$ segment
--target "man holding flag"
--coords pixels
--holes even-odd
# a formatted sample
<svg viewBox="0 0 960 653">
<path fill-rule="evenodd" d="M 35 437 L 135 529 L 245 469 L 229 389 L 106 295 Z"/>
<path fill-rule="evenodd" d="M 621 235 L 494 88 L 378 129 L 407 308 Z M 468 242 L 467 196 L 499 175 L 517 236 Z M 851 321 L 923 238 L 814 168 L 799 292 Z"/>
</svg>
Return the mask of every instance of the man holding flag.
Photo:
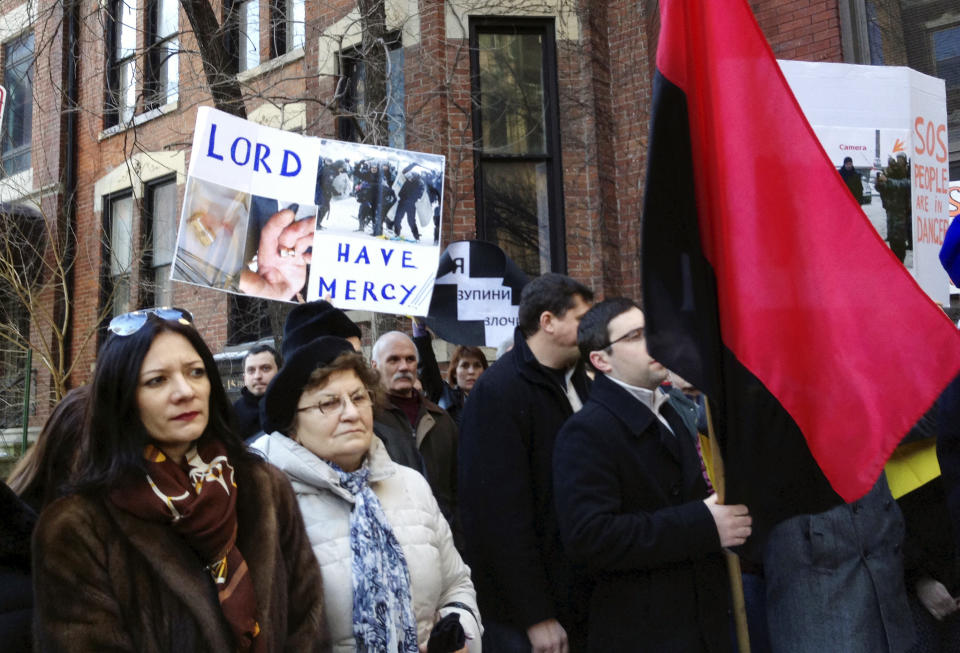
<svg viewBox="0 0 960 653">
<path fill-rule="evenodd" d="M 730 650 L 728 606 L 729 584 L 721 548 L 742 545 L 751 532 L 751 520 L 746 505 L 719 505 L 715 494 L 710 497 L 696 449 L 696 437 L 671 398 L 658 386 L 666 380 L 668 371 L 648 354 L 645 339 L 643 313 L 632 300 L 614 297 L 592 307 L 579 324 L 578 339 L 581 355 L 597 373 L 589 398 L 582 409 L 568 419 L 558 435 L 554 451 L 554 482 L 558 521 L 566 555 L 586 569 L 595 583 L 589 599 L 589 651 L 599 653 L 654 651 L 658 653 L 725 652 Z"/>
<path fill-rule="evenodd" d="M 651 355 L 708 395 L 725 460 L 729 501 L 748 504 L 761 529 L 794 514 L 813 514 L 862 497 L 874 486 L 891 452 L 960 370 L 960 334 L 888 249 L 836 173 L 795 100 L 745 0 L 662 0 L 643 225 L 644 304 Z M 762 169 L 769 176 L 808 180 L 789 192 L 744 172 Z"/>
<path fill-rule="evenodd" d="M 706 393 L 725 463 L 727 500 L 750 505 L 755 533 L 747 545 L 757 551 L 774 525 L 793 515 L 821 513 L 846 502 L 857 502 L 875 485 L 892 451 L 960 371 L 960 336 L 943 312 L 926 296 L 876 232 L 835 171 L 794 98 L 745 0 L 660 0 L 661 16 L 643 223 L 642 273 L 650 355 Z M 782 186 L 759 181 L 770 178 L 806 180 L 784 194 Z M 853 650 L 849 638 L 831 642 L 824 650 Z"/>
</svg>

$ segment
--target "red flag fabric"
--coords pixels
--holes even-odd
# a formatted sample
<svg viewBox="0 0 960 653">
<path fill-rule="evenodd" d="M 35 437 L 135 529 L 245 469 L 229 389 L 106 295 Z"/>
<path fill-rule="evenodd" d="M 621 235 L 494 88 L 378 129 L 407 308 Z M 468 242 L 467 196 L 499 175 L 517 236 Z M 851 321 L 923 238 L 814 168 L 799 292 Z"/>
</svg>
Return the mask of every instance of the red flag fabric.
<svg viewBox="0 0 960 653">
<path fill-rule="evenodd" d="M 745 0 L 660 0 L 661 22 L 644 213 L 642 265 L 649 345 L 653 356 L 706 392 L 719 408 L 728 478 L 728 500 L 768 505 L 772 514 L 793 500 L 792 512 L 816 512 L 839 500 L 855 501 L 873 486 L 891 452 L 960 370 L 960 335 L 938 306 L 926 296 L 877 233 L 846 188 L 808 124 Z"/>
</svg>

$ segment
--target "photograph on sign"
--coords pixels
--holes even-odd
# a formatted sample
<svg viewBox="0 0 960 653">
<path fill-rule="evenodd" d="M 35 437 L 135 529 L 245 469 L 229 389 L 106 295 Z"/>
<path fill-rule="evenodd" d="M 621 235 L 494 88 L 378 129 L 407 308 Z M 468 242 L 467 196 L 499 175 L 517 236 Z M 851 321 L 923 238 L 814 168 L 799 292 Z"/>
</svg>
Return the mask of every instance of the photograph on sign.
<svg viewBox="0 0 960 653">
<path fill-rule="evenodd" d="M 943 304 L 949 303 L 950 281 L 938 258 L 949 222 L 947 198 L 949 174 L 947 141 L 946 94 L 944 80 L 904 67 L 858 65 L 816 62 L 780 61 L 780 67 L 804 113 L 829 157 L 854 194 L 863 189 L 858 201 L 872 224 L 894 254 L 931 298 Z M 861 182 L 850 171 L 842 172 L 848 156 Z"/>
<path fill-rule="evenodd" d="M 907 150 L 911 133 L 905 129 L 890 129 L 839 127 L 812 125 L 817 136 L 846 185 L 880 235 L 908 270 L 914 267 L 914 261 L 911 222 L 911 165 Z"/>
<path fill-rule="evenodd" d="M 203 286 L 270 299 L 291 301 L 305 294 L 310 248 L 318 207 L 257 196 L 194 178 L 188 181 L 172 275 L 173 279 Z"/>
<path fill-rule="evenodd" d="M 416 242 L 433 245 L 439 242 L 439 219 L 442 201 L 443 159 L 433 155 L 355 144 L 324 140 L 322 144 L 318 189 L 318 203 L 320 207 L 319 230 L 346 235 L 364 235 Z"/>
<path fill-rule="evenodd" d="M 328 297 L 337 307 L 413 315 L 427 314 L 438 260 L 444 164 L 442 156 L 308 137 L 259 125 L 203 106 L 198 115 L 171 279 L 221 290 L 281 301 L 299 301 Z"/>
</svg>

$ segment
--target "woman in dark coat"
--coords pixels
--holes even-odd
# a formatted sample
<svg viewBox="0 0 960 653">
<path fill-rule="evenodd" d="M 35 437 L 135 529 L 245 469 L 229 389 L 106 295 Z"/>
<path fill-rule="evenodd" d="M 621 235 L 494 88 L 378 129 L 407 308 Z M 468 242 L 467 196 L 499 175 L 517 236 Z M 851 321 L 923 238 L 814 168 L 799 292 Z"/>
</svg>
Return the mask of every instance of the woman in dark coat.
<svg viewBox="0 0 960 653">
<path fill-rule="evenodd" d="M 0 640 L 5 651 L 29 651 L 31 640 L 31 620 L 33 600 L 30 572 L 30 538 L 37 517 L 32 508 L 21 500 L 7 485 L 0 483 L 0 568 Z"/>
<path fill-rule="evenodd" d="M 25 503 L 38 513 L 48 504 L 58 497 L 62 487 L 68 484 L 73 474 L 80 447 L 82 433 L 86 417 L 86 409 L 89 398 L 89 386 L 82 386 L 69 391 L 55 407 L 37 437 L 36 441 L 21 458 L 7 479 L 7 484 Z"/>
<path fill-rule="evenodd" d="M 210 351 L 191 323 L 191 315 L 179 309 L 154 309 L 121 315 L 110 323 L 111 334 L 99 352 L 88 414 L 87 441 L 78 468 L 75 492 L 50 504 L 41 516 L 34 535 L 35 645 L 42 651 L 314 651 L 330 649 L 323 622 L 321 579 L 292 490 L 282 473 L 251 455 L 230 426 L 230 407 Z"/>
<path fill-rule="evenodd" d="M 458 345 L 452 354 L 445 379 L 441 376 L 440 369 L 433 351 L 431 334 L 420 321 L 415 319 L 413 323 L 413 340 L 418 352 L 418 375 L 425 393 L 430 400 L 435 402 L 453 418 L 459 428 L 461 415 L 466 398 L 479 377 L 488 367 L 488 362 L 483 352 L 479 347 Z"/>
</svg>

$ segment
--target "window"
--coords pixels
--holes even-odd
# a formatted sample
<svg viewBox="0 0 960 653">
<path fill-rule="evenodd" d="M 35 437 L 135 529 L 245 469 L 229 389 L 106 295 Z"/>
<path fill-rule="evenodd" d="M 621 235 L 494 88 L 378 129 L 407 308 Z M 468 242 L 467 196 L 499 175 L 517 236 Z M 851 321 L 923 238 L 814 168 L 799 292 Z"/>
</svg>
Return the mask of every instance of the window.
<svg viewBox="0 0 960 653">
<path fill-rule="evenodd" d="M 145 255 L 141 275 L 143 294 L 140 304 L 144 306 L 163 306 L 172 304 L 172 292 L 170 274 L 176 242 L 177 230 L 178 191 L 175 178 L 170 178 L 147 186 L 145 196 L 146 213 L 144 223 L 146 238 L 144 249 Z"/>
<path fill-rule="evenodd" d="M 272 39 L 271 44 L 271 57 L 277 57 L 305 46 L 305 0 L 271 0 Z"/>
<path fill-rule="evenodd" d="M 7 92 L 6 107 L 2 128 L 2 169 L 4 175 L 12 175 L 31 167 L 33 88 L 34 33 L 28 33 L 4 45 L 3 83 Z"/>
<path fill-rule="evenodd" d="M 338 136 L 341 140 L 357 142 L 361 141 L 367 132 L 364 116 L 366 87 L 367 65 L 359 49 L 355 48 L 343 53 L 341 59 L 342 90 L 343 94 L 340 104 L 343 115 L 338 120 Z M 405 146 L 404 75 L 404 51 L 401 45 L 399 33 L 394 33 L 386 39 L 388 47 L 387 70 L 387 145 L 403 150 Z"/>
<path fill-rule="evenodd" d="M 148 27 L 148 41 L 147 78 L 145 82 L 145 109 L 149 110 L 176 101 L 178 94 L 178 33 L 179 3 L 175 0 L 151 0 Z"/>
<path fill-rule="evenodd" d="M 135 0 L 111 0 L 109 18 L 108 42 L 107 107 L 105 119 L 106 126 L 129 122 L 134 115 L 136 102 L 136 45 L 137 37 Z"/>
<path fill-rule="evenodd" d="M 244 71 L 252 69 L 260 64 L 260 13 L 259 0 L 247 0 L 237 5 L 239 24 L 239 45 L 238 49 L 239 59 L 239 70 Z"/>
<path fill-rule="evenodd" d="M 955 25 L 946 29 L 939 30 L 932 33 L 934 59 L 937 76 L 945 80 L 947 89 L 960 89 L 960 25 Z"/>
<path fill-rule="evenodd" d="M 529 275 L 537 276 L 548 271 L 565 271 L 563 210 L 557 108 L 556 62 L 553 21 L 504 22 L 496 19 L 471 20 L 471 64 L 473 91 L 473 128 L 477 146 L 475 152 L 475 184 L 478 218 L 478 237 L 496 243 Z"/>
<path fill-rule="evenodd" d="M 106 279 L 103 285 L 104 301 L 109 301 L 112 306 L 111 315 L 118 315 L 131 310 L 131 276 L 133 265 L 133 216 L 134 204 L 132 195 L 129 191 L 124 194 L 110 196 L 104 199 L 104 233 L 109 236 L 109 241 L 104 243 L 104 258 L 106 270 Z"/>
</svg>

